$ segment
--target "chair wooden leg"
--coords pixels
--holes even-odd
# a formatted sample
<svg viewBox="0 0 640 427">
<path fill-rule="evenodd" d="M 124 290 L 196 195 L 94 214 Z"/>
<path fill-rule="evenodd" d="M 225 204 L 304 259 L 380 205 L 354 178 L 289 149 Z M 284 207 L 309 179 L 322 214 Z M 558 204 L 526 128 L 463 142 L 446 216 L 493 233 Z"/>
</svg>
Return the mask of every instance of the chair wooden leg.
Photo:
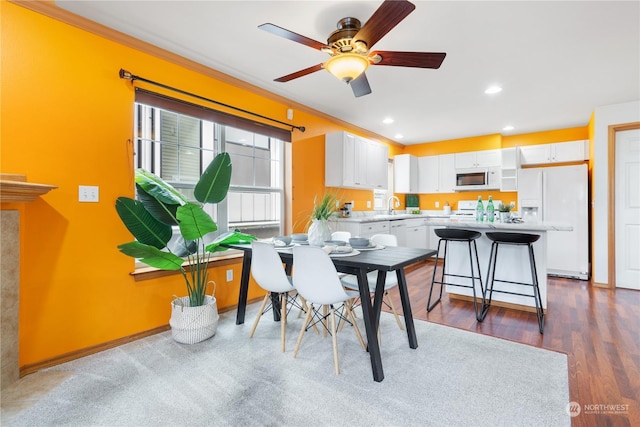
<svg viewBox="0 0 640 427">
<path fill-rule="evenodd" d="M 299 293 L 298 295 L 300 299 L 301 303 L 303 309 L 298 311 L 298 316 L 296 317 L 300 318 L 303 312 L 307 313 L 308 307 L 306 301 Z"/>
<path fill-rule="evenodd" d="M 323 331 L 323 335 L 326 339 L 327 335 L 328 326 L 327 322 L 328 310 L 328 306 L 324 305 L 323 306 L 323 318 L 322 322 L 324 326 Z"/>
<path fill-rule="evenodd" d="M 396 321 L 398 325 L 401 330 L 405 330 L 402 323 L 393 303 L 393 299 L 389 297 L 387 292 L 386 291 L 384 296 L 385 296 L 388 303 L 395 317 Z"/>
<path fill-rule="evenodd" d="M 259 322 L 261 318 L 265 307 L 270 297 L 270 293 L 268 292 L 265 296 L 265 297 L 261 306 L 258 312 L 258 314 L 254 322 L 252 329 L 250 333 L 250 338 L 252 338 Z"/>
<path fill-rule="evenodd" d="M 298 294 L 299 298 L 300 297 L 303 309 L 305 313 L 309 311 L 309 306 L 308 306 L 306 301 L 302 296 Z M 318 329 L 316 324 L 314 323 L 312 326 L 317 335 L 318 333 L 319 335 L 319 329 Z M 301 311 L 300 311 L 298 315 L 298 317 L 300 317 Z"/>
<path fill-rule="evenodd" d="M 287 303 L 288 293 L 284 291 L 281 295 L 281 352 L 285 352 L 286 333 L 287 313 Z"/>
<path fill-rule="evenodd" d="M 333 353 L 335 373 L 337 376 L 340 373 L 339 368 L 338 350 L 336 325 L 335 318 L 335 312 L 333 307 L 331 307 L 330 312 L 330 317 L 331 331 L 333 346 Z"/>
<path fill-rule="evenodd" d="M 299 334 L 293 354 L 294 359 L 295 358 L 299 349 L 301 342 L 307 326 L 309 323 L 311 319 L 313 309 L 313 305 L 311 304 L 308 308 L 302 327 Z"/>
<path fill-rule="evenodd" d="M 365 349 L 365 352 L 367 348 L 356 322 L 354 314 L 351 308 L 347 305 L 346 306 L 347 316 L 348 316 L 352 323 L 359 341 L 364 351 Z M 344 304 L 349 304 L 348 301 Z"/>
</svg>

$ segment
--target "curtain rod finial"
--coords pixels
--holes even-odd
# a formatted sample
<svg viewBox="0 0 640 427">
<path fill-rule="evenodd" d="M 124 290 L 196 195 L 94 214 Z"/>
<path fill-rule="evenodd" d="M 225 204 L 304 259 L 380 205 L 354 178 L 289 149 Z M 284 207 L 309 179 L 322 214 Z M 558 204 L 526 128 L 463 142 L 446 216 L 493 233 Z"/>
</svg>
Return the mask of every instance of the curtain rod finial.
<svg viewBox="0 0 640 427">
<path fill-rule="evenodd" d="M 132 75 L 131 73 L 123 69 L 120 69 L 119 74 L 120 78 L 128 79 L 131 80 L 133 76 Z"/>
</svg>

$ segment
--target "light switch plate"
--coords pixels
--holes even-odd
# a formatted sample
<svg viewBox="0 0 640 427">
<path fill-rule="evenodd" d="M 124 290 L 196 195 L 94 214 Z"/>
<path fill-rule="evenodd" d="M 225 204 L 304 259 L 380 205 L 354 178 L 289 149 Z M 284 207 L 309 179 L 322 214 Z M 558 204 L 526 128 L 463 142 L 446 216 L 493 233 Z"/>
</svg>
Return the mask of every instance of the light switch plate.
<svg viewBox="0 0 640 427">
<path fill-rule="evenodd" d="M 87 186 L 79 185 L 79 202 L 90 202 L 95 203 L 99 202 L 99 186 Z"/>
</svg>

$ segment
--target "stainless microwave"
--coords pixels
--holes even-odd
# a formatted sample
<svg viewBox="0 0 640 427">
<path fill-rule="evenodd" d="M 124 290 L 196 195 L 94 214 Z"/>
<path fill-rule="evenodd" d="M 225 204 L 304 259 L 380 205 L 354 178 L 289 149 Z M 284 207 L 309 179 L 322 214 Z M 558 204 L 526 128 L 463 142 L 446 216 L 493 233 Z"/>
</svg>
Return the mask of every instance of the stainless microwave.
<svg viewBox="0 0 640 427">
<path fill-rule="evenodd" d="M 486 190 L 499 189 L 499 168 L 475 168 L 473 169 L 462 169 L 456 170 L 456 179 L 455 190 L 458 191 Z"/>
</svg>

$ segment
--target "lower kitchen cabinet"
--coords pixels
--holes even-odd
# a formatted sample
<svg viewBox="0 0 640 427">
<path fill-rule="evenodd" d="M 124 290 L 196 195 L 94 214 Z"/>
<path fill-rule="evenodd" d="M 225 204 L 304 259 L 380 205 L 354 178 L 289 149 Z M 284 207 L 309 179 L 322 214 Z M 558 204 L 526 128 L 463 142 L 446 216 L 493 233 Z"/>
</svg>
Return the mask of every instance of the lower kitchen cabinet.
<svg viewBox="0 0 640 427">
<path fill-rule="evenodd" d="M 395 235 L 397 239 L 398 246 L 407 246 L 407 234 L 406 229 L 407 229 L 405 220 L 395 220 L 390 222 L 390 234 Z"/>
<path fill-rule="evenodd" d="M 330 221 L 330 225 L 331 231 L 347 231 L 351 233 L 352 237 L 365 237 L 369 238 L 376 234 L 390 234 L 390 228 L 389 221 L 360 222 L 350 221 L 342 221 L 339 220 L 335 221 Z"/>
<path fill-rule="evenodd" d="M 410 226 L 406 227 L 406 246 L 414 248 L 422 248 L 426 249 L 430 247 L 428 240 L 427 226 L 423 224 L 422 225 Z"/>
</svg>

